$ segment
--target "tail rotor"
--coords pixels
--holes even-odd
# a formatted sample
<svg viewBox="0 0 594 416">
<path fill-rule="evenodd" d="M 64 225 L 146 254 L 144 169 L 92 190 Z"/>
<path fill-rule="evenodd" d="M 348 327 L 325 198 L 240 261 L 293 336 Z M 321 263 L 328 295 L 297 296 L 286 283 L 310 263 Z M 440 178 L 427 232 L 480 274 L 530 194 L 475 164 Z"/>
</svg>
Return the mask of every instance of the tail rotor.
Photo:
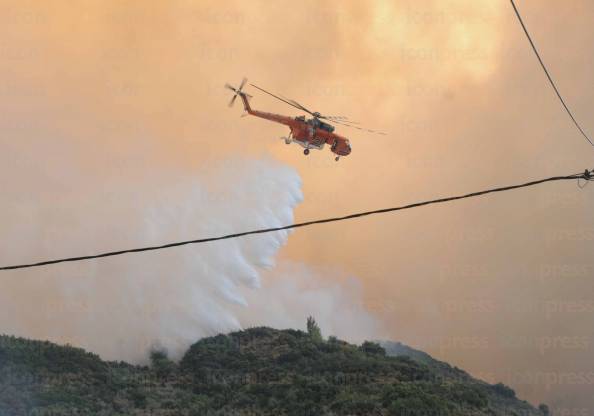
<svg viewBox="0 0 594 416">
<path fill-rule="evenodd" d="M 232 107 L 238 95 L 239 96 L 244 96 L 250 98 L 252 97 L 242 91 L 243 88 L 247 82 L 247 78 L 243 78 L 243 79 L 238 88 L 235 88 L 226 82 L 225 87 L 226 88 L 234 92 L 234 94 L 231 99 L 228 105 L 230 107 Z"/>
</svg>

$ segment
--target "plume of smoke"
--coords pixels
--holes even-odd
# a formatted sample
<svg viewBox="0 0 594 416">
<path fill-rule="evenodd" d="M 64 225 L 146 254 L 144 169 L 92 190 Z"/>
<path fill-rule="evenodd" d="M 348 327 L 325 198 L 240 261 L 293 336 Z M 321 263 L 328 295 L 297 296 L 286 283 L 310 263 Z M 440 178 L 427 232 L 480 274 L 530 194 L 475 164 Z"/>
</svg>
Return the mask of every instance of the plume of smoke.
<svg viewBox="0 0 594 416">
<path fill-rule="evenodd" d="M 246 296 L 250 305 L 258 305 L 238 314 L 242 325 L 247 326 L 265 325 L 277 328 L 305 328 L 306 316 L 313 315 L 320 326 L 324 336 L 336 336 L 341 339 L 359 343 L 365 340 L 377 339 L 383 331 L 379 321 L 369 313 L 362 303 L 362 289 L 357 278 L 342 278 L 342 274 L 334 270 L 316 268 L 305 264 L 281 260 L 275 269 L 263 274 L 263 288 L 257 291 L 249 290 Z"/>
<path fill-rule="evenodd" d="M 372 329 L 372 321 L 356 303 L 356 289 L 315 283 L 314 273 L 303 266 L 288 265 L 268 273 L 266 287 L 261 290 L 260 271 L 273 266 L 278 249 L 286 242 L 288 232 L 277 232 L 238 239 L 94 261 L 13 272 L 2 275 L 0 282 L 0 332 L 76 345 L 98 353 L 105 358 L 142 362 L 153 345 L 167 349 L 174 358 L 179 357 L 191 343 L 202 337 L 238 329 L 245 325 L 270 325 L 278 327 L 302 327 L 308 314 L 316 315 L 323 328 L 343 336 L 353 335 L 361 328 Z M 12 232 L 3 233 L 4 244 L 11 240 L 10 254 L 13 259 L 32 259 L 77 254 L 224 234 L 240 230 L 283 225 L 293 222 L 293 209 L 302 199 L 300 178 L 294 170 L 271 160 L 234 161 L 207 168 L 208 174 L 160 179 L 145 176 L 142 189 L 120 180 L 109 182 L 109 190 L 99 193 L 94 190 L 69 194 L 50 204 L 20 206 L 4 214 L 4 230 L 9 231 L 8 220 L 12 217 Z M 351 317 L 341 324 L 346 312 Z"/>
</svg>

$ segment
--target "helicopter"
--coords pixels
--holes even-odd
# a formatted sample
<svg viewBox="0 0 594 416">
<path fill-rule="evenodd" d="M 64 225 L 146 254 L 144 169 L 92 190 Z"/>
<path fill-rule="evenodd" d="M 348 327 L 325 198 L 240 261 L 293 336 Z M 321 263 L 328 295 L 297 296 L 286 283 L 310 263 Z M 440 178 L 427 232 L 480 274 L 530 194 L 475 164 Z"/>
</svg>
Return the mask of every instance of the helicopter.
<svg viewBox="0 0 594 416">
<path fill-rule="evenodd" d="M 309 120 L 304 116 L 291 117 L 252 109 L 248 100 L 253 97 L 242 90 L 248 81 L 244 78 L 237 89 L 228 83 L 224 87 L 234 92 L 228 107 L 232 107 L 237 97 L 241 98 L 246 113 L 250 115 L 288 126 L 290 130 L 289 135 L 281 138 L 287 144 L 296 143 L 304 148 L 303 155 L 308 155 L 311 149 L 322 150 L 326 144 L 330 146 L 331 152 L 335 154 L 335 160 L 338 161 L 343 156 L 348 156 L 352 150 L 350 142 L 347 138 L 336 133 L 333 124 L 345 126 L 373 133 L 385 135 L 385 133 L 359 127 L 356 122 L 352 121 L 345 117 L 335 116 L 325 116 L 318 112 L 312 112 L 297 102 L 271 93 L 251 83 L 249 85 L 283 102 L 312 116 Z"/>
</svg>

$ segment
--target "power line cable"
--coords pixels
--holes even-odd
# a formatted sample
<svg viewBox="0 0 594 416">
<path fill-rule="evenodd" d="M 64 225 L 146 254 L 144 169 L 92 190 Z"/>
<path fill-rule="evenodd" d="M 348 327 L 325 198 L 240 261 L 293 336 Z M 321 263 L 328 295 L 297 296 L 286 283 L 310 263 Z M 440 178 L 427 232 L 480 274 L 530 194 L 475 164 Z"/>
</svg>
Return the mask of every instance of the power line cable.
<svg viewBox="0 0 594 416">
<path fill-rule="evenodd" d="M 241 237 L 245 236 L 299 228 L 313 225 L 348 220 L 373 215 L 409 209 L 428 205 L 475 197 L 491 193 L 500 192 L 537 185 L 542 183 L 567 180 L 576 180 L 583 179 L 589 181 L 594 179 L 594 171 L 585 170 L 583 173 L 564 176 L 559 176 L 527 182 L 522 184 L 507 186 L 480 191 L 458 196 L 454 196 L 414 203 L 407 205 L 357 213 L 339 217 L 335 217 L 305 222 L 279 227 L 254 230 L 221 236 L 177 242 L 157 246 L 153 246 L 108 252 L 100 254 L 43 261 L 34 263 L 0 267 L 0 271 L 38 267 L 67 262 L 76 262 L 80 261 L 140 252 L 158 250 L 192 244 L 198 244 Z"/>
<path fill-rule="evenodd" d="M 562 97 L 558 89 L 542 59 L 533 41 L 513 0 L 510 0 L 515 13 L 531 46 L 551 85 L 564 108 L 567 113 L 570 117 L 574 124 L 585 139 L 594 147 L 594 144 L 579 124 L 570 110 Z"/>
</svg>

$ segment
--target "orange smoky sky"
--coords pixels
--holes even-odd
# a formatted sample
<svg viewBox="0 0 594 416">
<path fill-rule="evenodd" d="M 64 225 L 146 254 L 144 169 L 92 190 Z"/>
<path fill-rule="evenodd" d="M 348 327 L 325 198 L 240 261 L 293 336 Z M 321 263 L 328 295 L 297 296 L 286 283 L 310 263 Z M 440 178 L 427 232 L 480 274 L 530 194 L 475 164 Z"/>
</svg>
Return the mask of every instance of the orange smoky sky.
<svg viewBox="0 0 594 416">
<path fill-rule="evenodd" d="M 303 180 L 304 201 L 296 210 L 297 221 L 390 206 L 592 168 L 592 150 L 577 133 L 552 92 L 507 1 L 436 0 L 418 1 L 99 1 L 0 1 L 0 103 L 2 164 L 13 167 L 11 176 L 3 178 L 3 198 L 60 198 L 85 187 L 84 177 L 115 178 L 139 174 L 128 169 L 130 159 L 139 158 L 156 169 L 194 172 L 217 160 L 268 155 L 296 168 Z M 594 373 L 594 232 L 592 188 L 560 183 L 439 206 L 297 230 L 279 256 L 335 270 L 362 281 L 365 305 L 384 324 L 387 336 L 422 349 L 491 382 L 503 381 L 531 402 L 545 401 L 554 409 L 594 409 L 588 375 Z M 565 98 L 587 131 L 592 132 L 594 54 L 594 3 L 586 0 L 551 1 L 521 0 L 518 5 L 542 55 Z M 323 113 L 348 116 L 365 126 L 389 132 L 384 137 L 338 128 L 351 141 L 354 153 L 336 163 L 327 149 L 304 157 L 300 149 L 277 139 L 288 132 L 281 126 L 241 115 L 240 105 L 229 110 L 224 82 L 238 83 L 242 77 Z M 299 113 L 248 87 L 253 108 L 290 115 Z M 45 181 L 59 181 L 59 174 L 81 177 L 79 185 L 47 194 Z M 55 147 L 53 137 L 68 137 L 67 146 Z M 40 168 L 32 175 L 22 152 Z"/>
</svg>

